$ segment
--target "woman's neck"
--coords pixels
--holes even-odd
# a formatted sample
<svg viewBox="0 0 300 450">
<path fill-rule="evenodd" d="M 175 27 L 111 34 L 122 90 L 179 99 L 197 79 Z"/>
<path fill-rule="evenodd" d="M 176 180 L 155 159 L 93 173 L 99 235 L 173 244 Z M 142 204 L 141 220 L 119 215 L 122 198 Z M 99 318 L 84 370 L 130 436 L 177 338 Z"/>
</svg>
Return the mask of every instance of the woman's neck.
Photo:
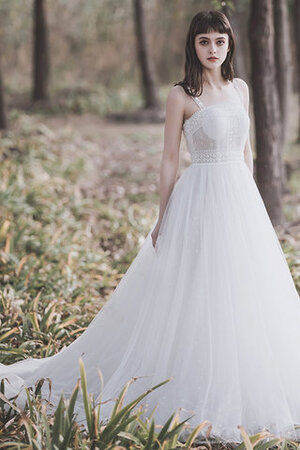
<svg viewBox="0 0 300 450">
<path fill-rule="evenodd" d="M 218 71 L 203 71 L 203 84 L 212 89 L 221 89 L 228 84 L 228 81 L 224 80 L 220 70 Z"/>
</svg>

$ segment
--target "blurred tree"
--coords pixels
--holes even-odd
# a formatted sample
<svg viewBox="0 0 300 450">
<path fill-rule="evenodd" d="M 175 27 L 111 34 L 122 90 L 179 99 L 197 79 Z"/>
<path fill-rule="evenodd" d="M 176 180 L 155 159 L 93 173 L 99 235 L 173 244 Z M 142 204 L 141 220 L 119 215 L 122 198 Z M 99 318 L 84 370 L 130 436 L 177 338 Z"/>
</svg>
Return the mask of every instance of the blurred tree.
<svg viewBox="0 0 300 450">
<path fill-rule="evenodd" d="M 233 29 L 236 39 L 236 47 L 234 55 L 233 60 L 235 75 L 237 77 L 245 78 L 246 70 L 245 72 L 244 54 L 242 49 L 240 45 L 239 34 L 240 36 L 240 26 L 237 9 L 239 8 L 237 1 L 230 1 L 221 1 L 220 6 L 222 11 L 226 16 L 229 20 Z"/>
<path fill-rule="evenodd" d="M 247 73 L 245 56 L 248 52 L 247 44 L 247 40 L 243 38 L 243 29 L 245 22 L 245 11 L 247 6 L 244 1 L 233 0 L 233 7 L 231 11 L 229 11 L 229 18 L 233 28 L 235 34 L 236 40 L 236 50 L 234 56 L 234 65 L 236 76 L 248 81 L 248 75 Z"/>
<path fill-rule="evenodd" d="M 251 73 L 253 92 L 253 98 L 255 118 L 256 144 L 256 171 L 258 184 L 273 225 L 279 225 L 283 223 L 281 177 L 281 156 L 279 142 L 280 135 L 279 118 L 279 103 L 276 79 L 275 57 L 274 46 L 274 35 L 273 4 L 272 0 L 251 0 L 251 5 L 249 29 L 249 36 L 251 52 L 252 68 Z"/>
<path fill-rule="evenodd" d="M 145 108 L 149 109 L 153 108 L 158 109 L 160 105 L 158 94 L 155 84 L 154 77 L 154 73 L 152 61 L 149 55 L 147 40 L 147 35 L 146 31 L 143 4 L 143 0 L 133 0 L 134 10 L 134 20 L 136 40 L 137 54 L 139 64 L 141 72 L 141 85 L 143 94 L 145 101 Z"/>
<path fill-rule="evenodd" d="M 297 141 L 300 142 L 300 1 L 298 0 L 294 0 L 292 9 L 294 25 L 294 32 L 296 47 L 296 62 L 295 66 L 296 80 L 296 88 L 298 93 L 299 105 L 299 121 L 298 136 Z"/>
<path fill-rule="evenodd" d="M 286 136 L 288 121 L 288 114 L 290 98 L 290 90 L 292 81 L 291 58 L 291 54 L 290 50 L 291 46 L 290 39 L 290 33 L 288 21 L 288 9 L 286 0 L 273 0 L 274 12 L 275 47 L 276 73 L 277 89 L 278 89 L 280 109 L 281 117 L 280 122 L 280 145 L 283 147 L 286 141 Z M 284 180 L 286 180 L 285 174 L 283 174 Z"/>
<path fill-rule="evenodd" d="M 33 40 L 34 44 L 33 59 L 33 85 L 32 98 L 34 102 L 39 101 L 44 101 L 48 100 L 48 91 L 49 71 L 50 67 L 49 60 L 49 53 L 48 32 L 45 9 L 45 0 L 34 0 L 33 16 Z"/>
<path fill-rule="evenodd" d="M 1 54 L 0 57 L 0 129 L 6 129 L 7 127 L 7 122 L 5 109 L 4 94 L 3 84 L 2 80 L 1 61 Z"/>
</svg>

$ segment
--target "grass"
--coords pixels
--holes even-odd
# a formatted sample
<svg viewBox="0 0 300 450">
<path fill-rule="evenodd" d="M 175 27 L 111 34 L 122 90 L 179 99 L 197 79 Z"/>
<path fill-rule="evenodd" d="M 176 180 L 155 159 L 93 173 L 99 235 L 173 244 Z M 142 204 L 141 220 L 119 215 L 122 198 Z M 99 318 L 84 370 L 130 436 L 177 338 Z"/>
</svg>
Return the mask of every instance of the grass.
<svg viewBox="0 0 300 450">
<path fill-rule="evenodd" d="M 15 111 L 10 116 L 11 130 L 2 134 L 0 153 L 0 330 L 0 362 L 7 364 L 29 357 L 43 357 L 53 355 L 80 335 L 109 297 L 136 254 L 140 244 L 152 225 L 156 212 L 153 200 L 157 200 L 156 192 L 147 187 L 154 185 L 149 170 L 143 170 L 144 178 L 138 176 L 139 170 L 128 173 L 114 166 L 108 167 L 118 149 L 109 148 L 111 159 L 98 161 L 101 170 L 107 170 L 110 186 L 104 186 L 104 178 L 96 185 L 98 194 L 94 196 L 95 188 L 84 185 L 82 179 L 88 179 L 89 171 L 87 154 L 91 149 L 91 142 L 77 138 L 75 134 L 57 134 L 49 129 L 38 116 L 31 116 Z M 52 416 L 46 414 L 39 395 L 39 384 L 34 392 L 27 392 L 27 408 L 24 414 L 12 408 L 7 415 L 3 409 L 7 401 L 2 385 L 0 441 L 5 445 L 12 441 L 11 448 L 101 448 L 100 436 L 104 431 L 100 422 L 83 431 L 76 422 L 69 401 L 63 398 Z M 143 423 L 136 415 L 132 420 L 125 414 L 126 420 L 119 431 L 113 428 L 105 448 L 164 448 L 180 448 L 176 414 L 165 428 L 163 440 L 159 443 L 159 432 L 155 432 L 153 422 Z M 300 293 L 300 262 L 299 241 L 297 235 L 281 233 L 280 238 L 296 285 Z M 138 133 L 126 137 L 129 146 L 147 146 L 152 164 L 157 157 L 153 150 L 153 141 L 144 132 Z M 264 448 L 260 436 L 249 439 L 242 429 L 245 448 Z M 86 412 L 89 420 L 100 420 L 95 407 L 87 397 Z M 137 165 L 144 163 L 144 154 L 139 158 L 136 153 L 133 157 Z M 278 448 L 289 448 L 286 443 L 277 441 Z M 123 161 L 130 166 L 132 162 L 126 153 Z M 75 385 L 73 399 L 75 403 L 79 386 Z M 102 195 L 100 190 L 105 187 L 111 191 Z M 125 194 L 120 195 L 119 190 L 121 183 Z M 61 150 L 70 146 L 70 153 Z M 56 440 L 61 433 L 63 440 Z M 294 211 L 292 202 L 288 207 Z"/>
<path fill-rule="evenodd" d="M 87 198 L 81 194 L 76 183 L 83 169 L 84 159 L 77 158 L 69 162 L 63 160 L 49 137 L 41 132 L 39 127 L 31 129 L 27 122 L 20 131 L 6 133 L 2 139 L 0 177 L 0 269 L 2 294 L 0 314 L 1 322 L 1 336 L 10 330 L 16 330 L 0 340 L 0 362 L 7 363 L 34 355 L 40 357 L 51 354 L 74 340 L 88 324 L 115 287 L 125 271 L 129 262 L 136 254 L 140 236 L 149 230 L 151 217 L 146 215 L 139 221 L 138 205 L 130 206 L 125 198 L 123 204 L 117 200 L 100 201 L 96 198 Z"/>
<path fill-rule="evenodd" d="M 219 443 L 212 446 L 209 441 L 211 428 L 210 422 L 203 421 L 191 430 L 188 429 L 188 418 L 180 422 L 178 414 L 174 411 L 164 425 L 156 425 L 153 417 L 154 409 L 145 422 L 139 419 L 145 408 L 138 404 L 151 392 L 167 383 L 170 379 L 165 380 L 149 389 L 130 402 L 124 405 L 126 394 L 134 379 L 128 381 L 121 390 L 112 407 L 110 416 L 104 422 L 101 418 L 101 400 L 97 404 L 88 391 L 84 365 L 80 359 L 80 378 L 77 382 L 70 397 L 66 400 L 62 394 L 54 411 L 50 415 L 49 410 L 53 405 L 48 401 L 45 402 L 41 395 L 41 389 L 46 380 L 39 380 L 34 387 L 24 388 L 25 397 L 22 409 L 17 406 L 18 395 L 8 399 L 5 394 L 5 383 L 1 382 L 0 401 L 0 423 L 1 429 L 0 448 L 16 450 L 21 449 L 43 450 L 47 449 L 62 450 L 96 449 L 100 450 L 117 449 L 169 450 L 176 449 L 207 448 L 197 442 L 197 433 L 205 431 L 205 441 L 208 448 L 224 448 L 223 444 Z M 242 442 L 235 447 L 239 450 L 244 450 L 277 448 L 283 450 L 297 448 L 297 443 L 291 440 L 274 437 L 271 433 L 265 431 L 252 436 L 247 435 L 243 427 L 239 426 L 242 438 Z M 79 426 L 76 420 L 76 404 L 79 391 L 81 391 L 84 405 L 85 417 L 85 423 Z"/>
<path fill-rule="evenodd" d="M 10 111 L 15 108 L 26 110 L 30 114 L 36 114 L 40 113 L 48 115 L 77 114 L 81 115 L 87 113 L 93 114 L 102 117 L 117 111 L 126 113 L 143 107 L 143 100 L 139 89 L 135 83 L 128 84 L 120 89 L 108 88 L 100 84 L 92 85 L 82 81 L 71 86 L 60 83 L 56 81 L 51 88 L 49 95 L 50 100 L 46 106 L 42 104 L 37 104 L 33 106 L 31 103 L 31 91 L 27 89 L 20 90 L 19 85 L 17 88 L 6 79 L 7 100 Z M 159 96 L 164 106 L 168 91 L 169 85 L 160 89 Z"/>
</svg>

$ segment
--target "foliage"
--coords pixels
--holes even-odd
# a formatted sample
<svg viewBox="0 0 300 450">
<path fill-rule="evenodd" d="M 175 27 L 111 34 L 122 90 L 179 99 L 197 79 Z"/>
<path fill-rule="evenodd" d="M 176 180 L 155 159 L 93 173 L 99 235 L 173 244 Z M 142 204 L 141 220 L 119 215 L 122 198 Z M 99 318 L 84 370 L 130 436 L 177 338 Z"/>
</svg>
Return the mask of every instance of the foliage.
<svg viewBox="0 0 300 450">
<path fill-rule="evenodd" d="M 212 448 L 208 440 L 210 435 L 211 425 L 208 421 L 204 421 L 188 432 L 188 421 L 190 417 L 180 422 L 177 414 L 173 413 L 163 426 L 156 425 L 152 413 L 144 423 L 139 416 L 145 411 L 142 407 L 135 409 L 140 402 L 151 392 L 167 383 L 169 378 L 146 391 L 129 403 L 123 405 L 128 388 L 134 379 L 129 380 L 121 390 L 112 408 L 111 415 L 104 421 L 101 417 L 101 401 L 96 405 L 93 397 L 89 395 L 87 387 L 86 376 L 83 363 L 80 359 L 80 378 L 74 388 L 73 392 L 67 401 L 62 394 L 54 411 L 50 413 L 47 407 L 51 405 L 49 401 L 45 403 L 41 395 L 41 388 L 45 380 L 40 380 L 34 388 L 25 388 L 27 401 L 25 407 L 21 410 L 15 406 L 16 398 L 7 399 L 3 388 L 0 399 L 1 412 L 0 419 L 0 447 L 13 450 L 30 448 L 35 450 L 54 449 L 52 450 L 91 449 L 105 450 L 112 449 L 139 449 L 148 450 L 161 449 L 168 450 L 180 448 L 188 450 L 197 444 L 197 437 L 200 431 L 207 427 L 205 435 L 207 447 Z M 291 440 L 276 438 L 270 433 L 265 431 L 252 436 L 248 435 L 242 426 L 239 426 L 243 442 L 235 448 L 239 450 L 260 450 L 272 448 L 285 449 L 297 449 L 297 443 Z M 80 426 L 76 423 L 76 405 L 79 389 L 81 389 L 84 401 L 85 417 L 85 423 Z M 8 406 L 8 412 L 3 414 L 3 406 Z M 183 431 L 187 436 L 182 439 Z"/>
<path fill-rule="evenodd" d="M 83 331 L 115 287 L 137 250 L 141 234 L 146 234 L 154 215 L 144 214 L 142 200 L 138 211 L 136 207 L 134 214 L 126 198 L 122 201 L 110 198 L 99 200 L 81 192 L 81 177 L 88 177 L 85 171 L 85 161 L 81 157 L 65 159 L 60 156 L 60 146 L 55 147 L 55 138 L 45 126 L 38 125 L 35 130 L 30 118 L 25 119 L 16 132 L 8 132 L 1 141 L 0 192 L 0 324 L 1 328 L 0 343 L 0 362 L 7 363 L 31 356 L 49 356 L 70 343 Z M 143 213 L 143 220 L 133 220 Z"/>
<path fill-rule="evenodd" d="M 126 152 L 121 167 L 115 164 L 114 151 L 120 153 L 120 141 L 114 147 L 101 136 L 102 143 L 110 152 L 107 158 L 95 160 L 100 148 L 77 136 L 72 128 L 69 135 L 62 126 L 61 134 L 53 132 L 38 118 L 26 116 L 15 111 L 11 118 L 13 129 L 2 135 L 0 154 L 1 161 L 0 176 L 0 362 L 9 363 L 28 357 L 43 357 L 52 355 L 79 336 L 112 292 L 133 258 L 143 237 L 149 229 L 155 214 L 153 203 L 156 194 L 149 187 L 153 188 L 153 180 L 149 174 L 152 170 L 140 170 L 140 164 L 159 164 L 154 150 L 155 136 L 144 131 L 136 131 L 122 137 L 123 146 L 128 145 L 131 153 L 135 145 L 144 147 L 140 160 L 137 152 L 130 158 Z M 199 424 L 184 444 L 179 441 L 181 426 L 175 412 L 158 432 L 151 416 L 145 424 L 138 414 L 122 406 L 129 383 L 123 389 L 116 403 L 113 415 L 107 424 L 101 423 L 101 411 L 87 392 L 83 365 L 81 371 L 81 386 L 85 400 L 86 430 L 80 427 L 73 412 L 76 404 L 79 385 L 75 386 L 72 399 L 61 398 L 52 415 L 47 414 L 47 405 L 40 395 L 41 383 L 32 391 L 27 391 L 27 408 L 23 414 L 12 401 L 6 401 L 3 383 L 0 387 L 1 440 L 3 449 L 11 441 L 11 448 L 94 448 L 102 448 L 101 437 L 105 436 L 105 448 L 160 448 L 169 449 L 178 447 L 189 448 L 197 434 L 207 423 Z M 296 285 L 300 288 L 299 240 L 296 235 L 281 231 L 280 238 Z M 293 448 L 294 444 L 272 438 L 262 433 L 249 438 L 241 426 L 244 443 L 239 448 L 268 448 L 272 445 L 282 449 Z M 98 168 L 92 175 L 89 157 Z M 107 187 L 104 175 L 98 182 L 99 174 L 105 173 L 110 182 Z"/>
</svg>

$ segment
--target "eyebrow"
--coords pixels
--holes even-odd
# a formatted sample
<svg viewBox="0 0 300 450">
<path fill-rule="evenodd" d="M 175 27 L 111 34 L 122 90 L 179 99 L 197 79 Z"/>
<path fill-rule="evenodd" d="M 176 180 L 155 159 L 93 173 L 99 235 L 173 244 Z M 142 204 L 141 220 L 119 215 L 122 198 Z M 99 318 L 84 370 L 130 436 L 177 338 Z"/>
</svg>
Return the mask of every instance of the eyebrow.
<svg viewBox="0 0 300 450">
<path fill-rule="evenodd" d="M 205 36 L 201 36 L 197 39 L 206 39 L 210 40 L 211 39 Z M 225 39 L 225 37 L 224 36 L 220 36 L 216 38 L 214 39 Z"/>
</svg>

